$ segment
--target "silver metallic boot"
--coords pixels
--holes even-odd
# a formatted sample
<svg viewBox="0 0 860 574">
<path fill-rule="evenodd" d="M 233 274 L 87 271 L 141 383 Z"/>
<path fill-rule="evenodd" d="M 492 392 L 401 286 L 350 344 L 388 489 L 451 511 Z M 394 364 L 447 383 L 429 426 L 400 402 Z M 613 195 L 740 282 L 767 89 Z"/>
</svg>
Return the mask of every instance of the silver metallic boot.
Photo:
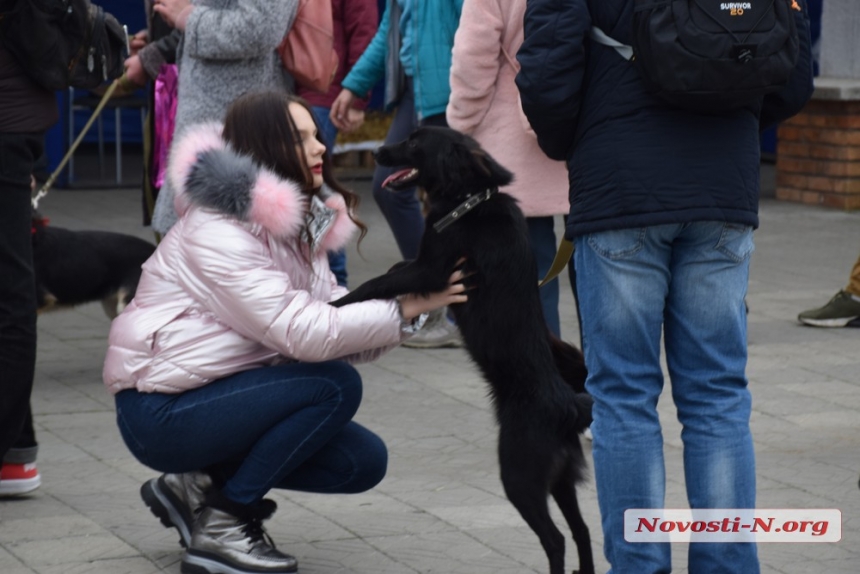
<svg viewBox="0 0 860 574">
<path fill-rule="evenodd" d="M 284 574 L 297 572 L 298 567 L 296 558 L 277 551 L 262 525 L 262 521 L 271 517 L 277 507 L 273 500 L 264 500 L 254 505 L 242 505 L 228 500 L 213 490 L 207 498 L 208 506 L 204 507 L 196 522 L 190 545 L 182 560 L 181 569 L 182 574 Z"/>
<path fill-rule="evenodd" d="M 165 474 L 158 478 L 152 479 L 143 484 L 141 488 L 141 497 L 154 515 L 159 518 L 166 528 L 175 527 L 180 535 L 180 544 L 187 548 L 191 543 L 194 521 L 204 505 L 206 494 L 212 487 L 212 481 L 208 474 L 201 472 L 191 472 L 179 474 Z"/>
</svg>

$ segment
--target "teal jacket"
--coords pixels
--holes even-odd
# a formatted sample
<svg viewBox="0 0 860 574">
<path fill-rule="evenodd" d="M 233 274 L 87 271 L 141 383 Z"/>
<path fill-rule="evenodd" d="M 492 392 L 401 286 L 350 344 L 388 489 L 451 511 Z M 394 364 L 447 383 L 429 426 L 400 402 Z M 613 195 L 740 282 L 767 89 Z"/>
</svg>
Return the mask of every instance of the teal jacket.
<svg viewBox="0 0 860 574">
<path fill-rule="evenodd" d="M 450 92 L 449 78 L 454 37 L 459 21 L 463 0 L 388 0 L 377 33 L 362 55 L 342 82 L 342 86 L 357 95 L 368 93 L 383 77 L 387 77 L 385 100 L 386 110 L 395 105 L 399 99 L 399 88 L 402 84 L 396 81 L 401 69 L 399 58 L 399 33 L 410 35 L 414 71 L 413 86 L 416 112 L 419 120 L 445 112 Z M 410 28 L 403 31 L 399 31 L 399 14 L 408 3 L 411 9 Z M 392 10 L 392 2 L 398 3 Z"/>
</svg>

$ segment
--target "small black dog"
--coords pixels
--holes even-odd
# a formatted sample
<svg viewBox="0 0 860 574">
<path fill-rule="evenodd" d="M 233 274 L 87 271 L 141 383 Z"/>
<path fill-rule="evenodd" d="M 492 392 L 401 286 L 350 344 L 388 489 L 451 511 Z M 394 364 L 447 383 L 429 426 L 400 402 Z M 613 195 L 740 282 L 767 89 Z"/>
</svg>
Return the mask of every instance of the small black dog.
<svg viewBox="0 0 860 574">
<path fill-rule="evenodd" d="M 103 231 L 74 231 L 48 225 L 46 220 L 34 212 L 32 227 L 33 255 L 38 311 L 42 312 L 100 300 L 107 316 L 112 319 L 116 317 L 134 296 L 141 273 L 141 266 L 154 252 L 155 246 L 145 240 L 129 235 Z"/>
<path fill-rule="evenodd" d="M 430 207 L 417 260 L 400 264 L 384 275 L 370 280 L 332 304 L 336 306 L 376 298 L 390 298 L 407 293 L 429 293 L 443 290 L 454 267 L 464 257 L 468 302 L 452 307 L 467 350 L 488 383 L 500 428 L 498 448 L 502 483 L 509 499 L 537 535 L 549 559 L 550 574 L 563 574 L 565 539 L 549 517 L 548 494 L 555 499 L 571 529 L 578 552 L 581 574 L 594 573 L 589 531 L 578 508 L 575 486 L 582 479 L 585 462 L 578 435 L 590 424 L 592 399 L 584 391 L 586 372 L 582 355 L 577 349 L 551 336 L 546 326 L 539 298 L 537 268 L 530 246 L 525 218 L 512 197 L 497 190 L 512 181 L 512 174 L 495 162 L 473 139 L 448 128 L 423 127 L 413 132 L 405 142 L 378 148 L 375 158 L 381 165 L 409 167 L 392 175 L 385 184 L 394 189 L 415 185 L 425 188 Z"/>
</svg>

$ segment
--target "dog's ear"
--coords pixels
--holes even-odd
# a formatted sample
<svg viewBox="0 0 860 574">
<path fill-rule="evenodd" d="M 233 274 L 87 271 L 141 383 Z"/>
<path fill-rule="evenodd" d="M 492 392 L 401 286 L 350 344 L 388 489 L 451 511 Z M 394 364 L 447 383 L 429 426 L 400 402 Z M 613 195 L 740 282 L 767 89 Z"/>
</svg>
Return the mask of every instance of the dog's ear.
<svg viewBox="0 0 860 574">
<path fill-rule="evenodd" d="M 498 187 L 505 186 L 513 181 L 513 174 L 498 163 L 483 149 L 478 148 L 471 151 L 473 161 L 483 175 L 489 179 L 493 186 Z"/>
<path fill-rule="evenodd" d="M 469 181 L 477 174 L 473 175 L 474 170 L 469 148 L 459 141 L 450 137 L 430 141 L 430 145 L 426 146 L 431 152 L 426 154 L 425 160 L 428 169 L 421 170 L 429 194 L 430 190 L 450 190 L 455 193 L 460 193 L 462 184 L 469 182 L 476 186 L 482 184 Z"/>
</svg>

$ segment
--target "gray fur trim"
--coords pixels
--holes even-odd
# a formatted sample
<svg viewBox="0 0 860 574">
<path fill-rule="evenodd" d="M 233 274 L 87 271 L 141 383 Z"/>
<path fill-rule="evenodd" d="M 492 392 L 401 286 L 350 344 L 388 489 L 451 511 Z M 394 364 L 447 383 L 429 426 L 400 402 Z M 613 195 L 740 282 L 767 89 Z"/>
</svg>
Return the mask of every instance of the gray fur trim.
<svg viewBox="0 0 860 574">
<path fill-rule="evenodd" d="M 250 157 L 239 155 L 227 149 L 210 149 L 199 154 L 186 180 L 186 193 L 193 203 L 233 216 L 241 220 L 246 220 L 252 201 L 251 193 L 260 169 Z"/>
</svg>

